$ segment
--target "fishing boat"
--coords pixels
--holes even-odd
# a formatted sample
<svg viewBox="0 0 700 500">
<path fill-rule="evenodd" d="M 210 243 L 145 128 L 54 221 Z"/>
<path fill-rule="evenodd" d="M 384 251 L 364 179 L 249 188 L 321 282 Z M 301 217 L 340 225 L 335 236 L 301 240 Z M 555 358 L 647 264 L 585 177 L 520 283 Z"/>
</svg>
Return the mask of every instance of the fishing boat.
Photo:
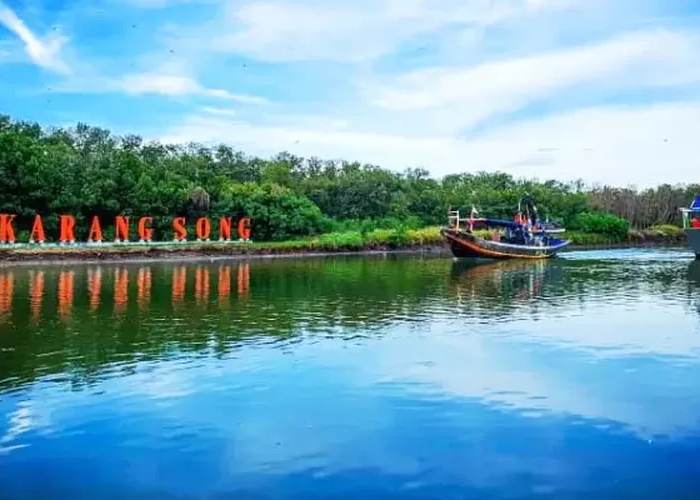
<svg viewBox="0 0 700 500">
<path fill-rule="evenodd" d="M 700 259 L 700 195 L 696 195 L 689 206 L 680 208 L 682 214 L 683 228 L 688 240 L 689 245 L 692 251 L 694 252 L 696 259 Z"/>
<path fill-rule="evenodd" d="M 518 205 L 518 209 L 513 220 L 477 217 L 478 211 L 473 206 L 468 217 L 462 218 L 458 210 L 448 212 L 448 226 L 441 229 L 441 234 L 449 246 L 454 257 L 463 258 L 511 259 L 515 258 L 530 259 L 544 259 L 553 257 L 561 250 L 570 244 L 570 240 L 562 239 L 552 236 L 561 233 L 566 229 L 547 221 L 543 223 L 539 219 L 534 201 L 526 194 Z M 491 230 L 490 238 L 483 237 L 474 232 L 481 230 Z M 526 200 L 524 210 L 522 204 Z"/>
</svg>

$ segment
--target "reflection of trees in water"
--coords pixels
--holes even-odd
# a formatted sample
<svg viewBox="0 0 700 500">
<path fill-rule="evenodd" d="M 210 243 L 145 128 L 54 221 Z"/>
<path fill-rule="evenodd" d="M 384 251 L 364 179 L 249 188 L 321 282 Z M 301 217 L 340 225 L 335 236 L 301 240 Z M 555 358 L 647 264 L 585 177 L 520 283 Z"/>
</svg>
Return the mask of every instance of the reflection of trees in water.
<svg viewBox="0 0 700 500">
<path fill-rule="evenodd" d="M 303 331 L 321 333 L 370 334 L 389 322 L 399 320 L 410 321 L 420 315 L 425 303 L 445 294 L 443 277 L 450 263 L 443 259 L 335 258 L 330 259 L 213 263 L 94 266 L 58 268 L 0 270 L 2 321 L 9 331 L 0 337 L 0 380 L 13 385 L 46 374 L 69 371 L 77 382 L 88 380 L 112 365 L 196 352 L 218 355 L 236 348 L 238 344 L 263 338 L 284 339 Z"/>
<path fill-rule="evenodd" d="M 550 311 L 563 304 L 612 293 L 671 292 L 678 288 L 677 268 L 631 265 L 626 263 L 569 261 L 562 259 L 547 261 L 509 261 L 478 264 L 441 258 L 414 258 L 382 256 L 245 262 L 58 267 L 0 270 L 0 379 L 0 384 L 15 385 L 52 373 L 69 372 L 77 384 L 99 376 L 109 367 L 188 353 L 219 355 L 259 339 L 285 339 L 304 331 L 319 335 L 371 335 L 380 333 L 385 325 L 398 322 L 415 323 L 452 312 L 485 320 Z"/>
</svg>

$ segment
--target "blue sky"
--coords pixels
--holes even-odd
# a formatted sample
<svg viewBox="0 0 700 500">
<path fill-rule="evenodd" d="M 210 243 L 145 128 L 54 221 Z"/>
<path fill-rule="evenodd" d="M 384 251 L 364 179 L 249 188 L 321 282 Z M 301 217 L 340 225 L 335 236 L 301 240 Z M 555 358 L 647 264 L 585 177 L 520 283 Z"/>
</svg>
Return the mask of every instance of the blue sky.
<svg viewBox="0 0 700 500">
<path fill-rule="evenodd" d="M 645 187 L 656 183 L 700 182 L 700 1 L 676 0 L 273 0 L 0 0 L 0 112 L 48 125 L 72 126 L 79 121 L 110 128 L 118 133 L 138 133 L 147 138 L 171 141 L 225 142 L 248 153 L 268 156 L 284 150 L 300 155 L 366 161 L 394 169 L 423 166 L 436 176 L 473 170 L 506 171 L 514 175 Z"/>
</svg>

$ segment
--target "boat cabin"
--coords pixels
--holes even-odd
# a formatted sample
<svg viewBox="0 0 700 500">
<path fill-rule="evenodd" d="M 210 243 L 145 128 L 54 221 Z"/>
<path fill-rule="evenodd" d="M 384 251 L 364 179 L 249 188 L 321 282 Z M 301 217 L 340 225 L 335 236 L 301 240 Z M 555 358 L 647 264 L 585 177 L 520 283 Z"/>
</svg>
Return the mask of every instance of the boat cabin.
<svg viewBox="0 0 700 500">
<path fill-rule="evenodd" d="M 469 218 L 461 218 L 459 210 L 449 211 L 448 216 L 448 226 L 454 230 L 471 233 L 475 230 L 493 230 L 490 240 L 516 245 L 547 246 L 551 241 L 550 233 L 563 232 L 558 228 L 548 229 L 535 218 L 534 224 L 530 217 L 519 214 L 512 220 L 473 217 L 475 212 L 473 208 Z"/>
<path fill-rule="evenodd" d="M 694 196 L 694 198 L 689 207 L 679 208 L 682 213 L 683 229 L 700 229 L 700 195 Z"/>
</svg>

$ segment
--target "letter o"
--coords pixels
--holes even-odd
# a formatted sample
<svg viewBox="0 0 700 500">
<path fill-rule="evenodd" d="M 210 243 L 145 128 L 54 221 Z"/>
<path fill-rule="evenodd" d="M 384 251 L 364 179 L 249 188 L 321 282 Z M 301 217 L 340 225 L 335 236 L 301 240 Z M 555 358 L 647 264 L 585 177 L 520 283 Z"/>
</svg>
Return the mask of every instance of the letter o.
<svg viewBox="0 0 700 500">
<path fill-rule="evenodd" d="M 196 222 L 196 232 L 197 238 L 201 240 L 208 240 L 211 232 L 211 224 L 208 218 L 204 217 L 200 217 Z"/>
</svg>

